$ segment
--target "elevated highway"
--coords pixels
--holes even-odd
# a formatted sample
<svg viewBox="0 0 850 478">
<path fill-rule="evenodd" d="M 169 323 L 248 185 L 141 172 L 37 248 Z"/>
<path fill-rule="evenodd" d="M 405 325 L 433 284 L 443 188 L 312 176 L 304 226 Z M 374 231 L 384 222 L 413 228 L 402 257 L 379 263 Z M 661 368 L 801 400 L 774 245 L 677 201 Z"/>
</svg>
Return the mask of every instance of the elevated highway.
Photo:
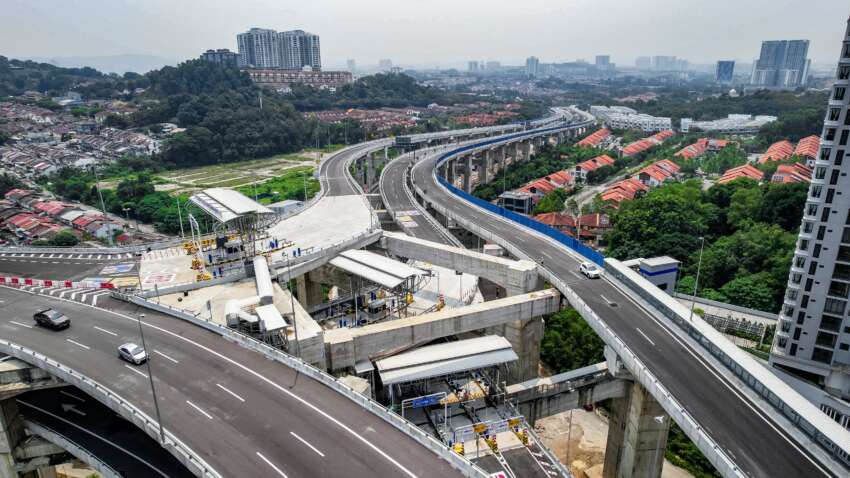
<svg viewBox="0 0 850 478">
<path fill-rule="evenodd" d="M 189 323 L 149 310 L 143 322 L 164 426 L 203 459 L 219 476 L 395 476 L 462 476 L 446 461 L 348 398 L 282 364 L 275 362 Z M 132 315 L 102 310 L 4 288 L 0 290 L 0 351 L 10 353 L 9 342 L 36 351 L 107 386 L 153 418 L 155 413 L 146 368 L 129 366 L 117 358 L 117 346 L 128 341 L 139 342 L 139 326 Z M 72 327 L 59 333 L 31 326 L 34 307 L 59 307 L 72 318 Z"/>
<path fill-rule="evenodd" d="M 538 233 L 475 206 L 453 193 L 437 178 L 435 171 L 440 163 L 450 157 L 477 147 L 485 148 L 499 142 L 515 141 L 552 133 L 557 129 L 508 135 L 501 138 L 486 140 L 445 153 L 429 156 L 413 165 L 410 159 L 400 160 L 385 170 L 387 177 L 381 182 L 388 209 L 404 210 L 415 209 L 412 197 L 403 190 L 405 182 L 404 175 L 410 165 L 414 190 L 428 205 L 469 228 L 475 224 L 503 244 L 509 245 L 527 258 L 538 262 L 551 277 L 560 279 L 603 320 L 605 325 L 616 334 L 686 410 L 720 449 L 706 452 L 721 452 L 733 460 L 741 476 L 763 477 L 786 476 L 837 476 L 819 462 L 816 453 L 797 442 L 784 423 L 737 389 L 738 385 L 717 370 L 692 349 L 692 345 L 681 340 L 669 324 L 659 320 L 609 280 L 587 280 L 577 273 L 580 259 L 565 247 Z M 426 218 L 415 218 L 419 227 L 408 229 L 413 234 L 428 230 L 431 224 Z M 422 232 L 433 240 L 440 240 L 431 232 Z"/>
</svg>

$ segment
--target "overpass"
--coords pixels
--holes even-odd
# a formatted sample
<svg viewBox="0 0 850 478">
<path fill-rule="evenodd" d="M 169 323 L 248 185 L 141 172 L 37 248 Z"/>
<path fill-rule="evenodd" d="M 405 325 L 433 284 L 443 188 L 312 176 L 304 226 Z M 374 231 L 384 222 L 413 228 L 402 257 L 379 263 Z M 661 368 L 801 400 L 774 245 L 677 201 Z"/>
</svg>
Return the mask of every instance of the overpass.
<svg viewBox="0 0 850 478">
<path fill-rule="evenodd" d="M 821 431 L 820 440 L 832 448 L 823 449 L 765 400 L 740 388 L 747 388 L 722 365 L 701 353 L 703 347 L 682 333 L 670 319 L 660 318 L 646 300 L 657 300 L 656 296 L 641 300 L 640 294 L 616 279 L 584 280 L 575 273 L 582 258 L 566 245 L 541 232 L 528 219 L 524 224 L 489 205 L 481 204 L 457 186 L 469 184 L 451 172 L 452 164 L 485 155 L 494 148 L 525 142 L 522 150 L 542 138 L 554 136 L 579 127 L 579 125 L 545 128 L 474 142 L 448 152 L 429 156 L 413 165 L 410 173 L 413 190 L 423 203 L 480 237 L 500 244 L 517 256 L 538 262 L 545 277 L 562 292 L 569 301 L 626 363 L 638 382 L 646 388 L 725 476 L 837 476 L 847 472 L 830 455 L 840 456 L 850 444 L 850 435 L 778 380 L 771 383 L 783 397 L 772 396 L 773 402 L 782 401 L 795 407 L 788 417 L 805 416 L 804 423 Z M 406 182 L 403 176 L 411 163 L 399 164 L 385 173 L 397 176 L 382 182 L 384 197 L 389 199 L 388 209 L 413 209 L 409 195 L 403 191 Z M 749 369 L 761 366 L 751 360 L 738 366 Z M 418 223 L 427 230 L 429 221 L 417 219 Z"/>
</svg>

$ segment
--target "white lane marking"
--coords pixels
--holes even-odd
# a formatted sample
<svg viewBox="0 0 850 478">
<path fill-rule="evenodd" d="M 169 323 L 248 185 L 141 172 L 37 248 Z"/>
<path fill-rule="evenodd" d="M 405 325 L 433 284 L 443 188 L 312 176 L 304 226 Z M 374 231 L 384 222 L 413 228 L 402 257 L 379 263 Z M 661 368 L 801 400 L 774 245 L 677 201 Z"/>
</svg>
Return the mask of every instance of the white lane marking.
<svg viewBox="0 0 850 478">
<path fill-rule="evenodd" d="M 130 451 L 74 423 L 52 413 L 46 410 L 19 399 L 17 399 L 17 402 L 36 410 L 42 413 L 60 421 L 106 443 L 119 450 L 155 471 L 164 478 L 169 478 L 169 475 L 158 469 L 151 464 Z"/>
<path fill-rule="evenodd" d="M 574 271 L 570 271 L 571 274 L 580 279 L 584 279 L 584 276 L 583 276 L 578 273 Z"/>
<path fill-rule="evenodd" d="M 281 470 L 264 456 L 259 452 L 256 452 L 256 455 L 272 468 L 280 475 L 285 478 L 289 477 Z"/>
<path fill-rule="evenodd" d="M 319 456 L 324 457 L 325 455 L 319 450 L 311 444 L 301 437 L 294 432 L 291 431 L 290 434 L 319 455 Z"/>
<path fill-rule="evenodd" d="M 218 383 L 216 383 L 217 386 L 237 399 L 244 403 L 245 399 L 240 396 L 222 385 Z"/>
<path fill-rule="evenodd" d="M 81 343 L 77 342 L 72 339 L 66 339 L 66 341 L 67 341 L 82 348 L 86 350 L 90 350 L 90 347 Z"/>
<path fill-rule="evenodd" d="M 640 328 L 636 328 L 636 331 L 642 336 L 653 346 L 655 346 L 655 344 Z"/>
<path fill-rule="evenodd" d="M 176 364 L 177 364 L 180 362 L 175 359 L 157 350 L 153 350 L 153 352 L 163 357 Z"/>
<path fill-rule="evenodd" d="M 125 367 L 134 372 L 144 377 L 144 378 L 148 378 L 148 375 L 133 367 L 128 364 L 125 364 Z"/>
<path fill-rule="evenodd" d="M 82 403 L 85 403 L 85 399 L 78 397 L 63 390 L 60 390 L 59 393 L 66 396 L 76 400 Z"/>
<path fill-rule="evenodd" d="M 70 412 L 69 411 L 81 416 L 85 417 L 86 413 L 76 408 L 76 406 L 72 404 L 61 404 L 62 411 L 66 413 Z"/>
<path fill-rule="evenodd" d="M 284 386 L 276 383 L 258 372 L 212 349 L 179 334 L 142 320 L 142 324 L 167 335 L 190 344 L 240 369 L 297 401 L 347 432 L 379 455 L 398 468 L 406 475 L 412 478 L 418 478 L 415 474 L 384 451 L 351 428 L 310 402 L 289 390 Z M 97 309 L 136 324 L 139 319 L 117 312 L 104 309 Z M 148 378 L 145 374 L 125 364 L 127 368 Z M 96 309 L 89 305 L 76 303 L 79 305 Z"/>
<path fill-rule="evenodd" d="M 194 408 L 199 412 L 212 421 L 213 417 L 201 408 L 190 401 L 186 399 L 186 403 Z"/>
<path fill-rule="evenodd" d="M 31 329 L 34 328 L 33 326 L 25 324 L 15 321 L 10 321 L 10 323 L 23 327 Z"/>
<path fill-rule="evenodd" d="M 803 457 L 819 470 L 826 476 L 833 476 L 826 469 L 819 464 L 812 458 L 800 447 L 780 430 L 761 408 L 751 403 L 749 397 L 744 396 L 736 387 L 717 371 L 695 351 L 679 337 L 670 330 L 651 312 L 625 293 L 624 297 L 631 302 L 637 308 L 644 311 L 648 315 L 651 320 L 657 324 L 659 328 L 667 334 L 683 347 L 685 351 L 695 359 L 697 363 L 710 373 L 746 406 L 752 410 L 756 416 L 760 418 L 777 433 L 778 436 L 783 439 Z"/>
<path fill-rule="evenodd" d="M 598 296 L 606 302 L 606 303 L 610 305 L 611 303 L 612 302 L 603 295 L 601 294 Z"/>
<path fill-rule="evenodd" d="M 94 329 L 98 330 L 104 333 L 114 336 L 118 336 L 118 334 L 114 332 L 102 328 L 98 326 L 94 326 Z"/>
</svg>

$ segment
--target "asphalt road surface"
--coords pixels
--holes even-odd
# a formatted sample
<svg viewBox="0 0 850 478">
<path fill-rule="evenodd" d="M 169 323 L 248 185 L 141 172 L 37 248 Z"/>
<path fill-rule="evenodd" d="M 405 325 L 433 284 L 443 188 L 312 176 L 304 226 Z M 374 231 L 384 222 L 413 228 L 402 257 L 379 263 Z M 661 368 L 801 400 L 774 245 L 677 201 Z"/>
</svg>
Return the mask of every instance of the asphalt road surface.
<svg viewBox="0 0 850 478">
<path fill-rule="evenodd" d="M 196 326 L 149 310 L 141 310 L 147 315 L 143 320 L 150 361 L 164 426 L 190 447 L 223 476 L 290 477 L 334 476 L 375 477 L 461 476 L 449 464 L 401 432 L 353 402 L 317 382 Z M 117 346 L 130 341 L 139 343 L 139 329 L 133 314 L 116 313 L 0 287 L 0 336 L 59 361 L 106 385 L 151 416 L 155 417 L 147 367 L 126 364 L 117 358 Z M 71 317 L 71 328 L 57 332 L 33 326 L 33 309 L 44 306 L 56 307 Z"/>
<path fill-rule="evenodd" d="M 0 253 L 0 275 L 4 275 L 38 279 L 75 280 L 99 276 L 101 270 L 107 265 L 122 263 L 133 263 L 138 260 L 134 257 L 105 255 L 94 252 L 90 254 L 78 254 Z"/>
<path fill-rule="evenodd" d="M 385 139 L 356 145 L 336 153 L 322 163 L 319 167 L 319 175 L 327 196 L 337 196 L 354 195 L 358 193 L 353 184 L 346 166 L 349 160 L 363 155 L 370 150 L 381 149 L 385 146 L 390 146 L 394 143 L 392 139 Z"/>
<path fill-rule="evenodd" d="M 412 169 L 414 182 L 425 189 L 430 200 L 447 208 L 454 214 L 480 224 L 501 237 L 505 238 L 567 283 L 606 323 L 631 349 L 746 474 L 753 477 L 805 477 L 832 476 L 815 463 L 807 451 L 798 445 L 769 417 L 736 390 L 734 386 L 678 340 L 667 324 L 659 322 L 606 280 L 588 280 L 578 273 L 579 262 L 562 246 L 558 246 L 523 227 L 480 210 L 442 189 L 432 175 L 438 156 L 434 155 L 419 162 Z M 398 180 L 384 183 L 391 187 L 400 187 Z"/>
<path fill-rule="evenodd" d="M 176 458 L 133 424 L 118 416 L 108 408 L 74 387 L 61 387 L 28 392 L 16 397 L 21 414 L 27 419 L 42 425 L 80 446 L 127 478 L 161 477 L 166 478 L 188 478 L 195 477 Z"/>
</svg>

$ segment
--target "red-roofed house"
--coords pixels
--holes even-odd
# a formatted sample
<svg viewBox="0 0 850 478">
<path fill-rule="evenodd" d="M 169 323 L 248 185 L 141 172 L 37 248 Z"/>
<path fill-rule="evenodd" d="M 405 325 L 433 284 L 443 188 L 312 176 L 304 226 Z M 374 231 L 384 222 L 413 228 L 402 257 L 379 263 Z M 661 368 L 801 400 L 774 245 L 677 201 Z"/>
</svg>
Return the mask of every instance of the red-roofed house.
<svg viewBox="0 0 850 478">
<path fill-rule="evenodd" d="M 645 194 L 650 188 L 636 178 L 630 178 L 618 182 L 612 185 L 608 188 L 600 195 L 602 200 L 608 203 L 617 209 L 622 201 L 632 200 Z"/>
<path fill-rule="evenodd" d="M 539 222 L 550 226 L 558 230 L 572 235 L 575 231 L 575 222 L 573 217 L 569 214 L 561 212 L 554 212 L 550 213 L 539 214 L 533 217 L 534 219 Z"/>
<path fill-rule="evenodd" d="M 32 190 L 28 190 L 15 188 L 7 192 L 4 197 L 12 202 L 12 203 L 20 205 L 22 200 L 27 197 L 32 196 L 35 192 Z"/>
<path fill-rule="evenodd" d="M 786 183 L 803 182 L 811 182 L 812 169 L 804 164 L 798 163 L 793 164 L 787 164 L 779 165 L 776 170 L 771 179 L 772 182 Z"/>
<path fill-rule="evenodd" d="M 673 136 L 674 132 L 670 130 L 664 130 L 649 137 L 631 143 L 624 147 L 622 152 L 624 156 L 632 156 L 647 150 L 655 146 L 663 143 L 667 139 Z"/>
<path fill-rule="evenodd" d="M 518 189 L 517 191 L 531 194 L 541 198 L 546 194 L 558 188 L 545 179 L 540 178 Z"/>
<path fill-rule="evenodd" d="M 38 202 L 33 204 L 33 208 L 34 210 L 45 214 L 52 217 L 56 217 L 60 215 L 67 210 L 74 207 L 63 203 L 59 201 L 46 201 L 44 202 Z"/>
<path fill-rule="evenodd" d="M 761 181 L 764 175 L 763 172 L 751 165 L 746 164 L 744 165 L 729 169 L 723 175 L 717 182 L 721 184 L 724 184 L 740 178 L 749 178 L 757 181 Z"/>
<path fill-rule="evenodd" d="M 759 163 L 763 164 L 769 161 L 782 161 L 789 158 L 794 152 L 794 148 L 793 144 L 786 140 L 782 140 L 772 144 L 761 158 L 759 158 Z"/>
<path fill-rule="evenodd" d="M 679 166 L 669 160 L 665 159 L 651 164 L 644 168 L 638 173 L 637 177 L 639 181 L 651 187 L 655 187 L 670 179 L 675 179 L 675 175 L 680 170 Z"/>
<path fill-rule="evenodd" d="M 820 137 L 816 135 L 811 135 L 800 140 L 795 149 L 793 154 L 810 159 L 812 162 L 816 159 L 820 145 Z"/>
<path fill-rule="evenodd" d="M 576 145 L 580 147 L 593 147 L 597 146 L 602 143 L 605 139 L 611 135 L 611 133 L 607 128 L 603 128 L 598 130 L 579 141 Z"/>
<path fill-rule="evenodd" d="M 689 159 L 693 159 L 702 156 L 707 150 L 707 144 L 701 140 L 694 143 L 683 148 L 676 153 L 675 152 L 675 156 L 684 158 Z"/>
<path fill-rule="evenodd" d="M 548 175 L 543 178 L 555 185 L 562 188 L 567 188 L 572 185 L 574 181 L 572 176 L 567 170 L 563 170 Z"/>
<path fill-rule="evenodd" d="M 616 162 L 614 159 L 607 155 L 601 155 L 579 163 L 575 166 L 573 175 L 578 179 L 584 181 L 586 178 L 588 173 L 601 167 L 612 165 Z"/>
<path fill-rule="evenodd" d="M 585 240 L 593 240 L 598 246 L 601 241 L 603 234 L 612 228 L 612 224 L 608 215 L 600 213 L 590 214 L 580 216 L 576 226 L 579 228 L 580 239 Z"/>
</svg>

